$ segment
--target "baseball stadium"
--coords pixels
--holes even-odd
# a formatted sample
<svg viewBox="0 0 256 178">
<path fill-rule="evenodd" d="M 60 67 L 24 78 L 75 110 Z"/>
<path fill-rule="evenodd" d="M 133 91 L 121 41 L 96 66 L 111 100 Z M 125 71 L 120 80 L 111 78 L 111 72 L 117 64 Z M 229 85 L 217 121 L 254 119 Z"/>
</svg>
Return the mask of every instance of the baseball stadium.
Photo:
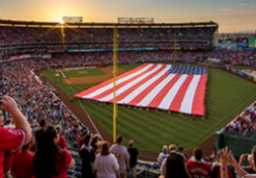
<svg viewBox="0 0 256 178">
<path fill-rule="evenodd" d="M 64 162 L 73 160 L 74 165 L 66 170 L 66 177 L 75 178 L 84 178 L 89 168 L 85 166 L 90 158 L 84 156 L 95 147 L 94 158 L 92 175 L 99 177 L 104 161 L 98 161 L 106 145 L 111 145 L 109 154 L 115 155 L 119 165 L 116 171 L 120 177 L 146 177 L 153 178 L 161 176 L 169 178 L 172 173 L 162 173 L 163 155 L 167 151 L 165 172 L 172 170 L 168 163 L 174 153 L 183 158 L 190 177 L 195 178 L 199 174 L 192 172 L 190 156 L 197 158 L 197 153 L 204 151 L 204 161 L 199 162 L 205 167 L 214 167 L 214 162 L 220 157 L 219 165 L 225 166 L 224 158 L 228 159 L 239 158 L 244 169 L 249 167 L 252 173 L 256 172 L 249 159 L 240 157 L 241 155 L 250 154 L 256 143 L 256 33 L 220 33 L 220 23 L 214 21 L 175 23 L 155 22 L 155 18 L 118 18 L 117 22 L 83 22 L 82 17 L 64 17 L 62 22 L 14 20 L 0 19 L 0 106 L 3 117 L 2 128 L 15 129 L 9 133 L 28 135 L 28 130 L 15 124 L 26 122 L 17 121 L 17 109 L 27 121 L 34 137 L 34 141 L 29 141 L 21 148 L 34 150 L 33 168 L 36 178 L 48 177 L 55 178 L 45 165 L 39 168 L 48 152 L 50 160 L 59 162 L 56 172 L 62 164 L 59 158 L 51 159 L 50 137 L 56 132 L 58 141 L 53 143 L 59 149 L 59 153 L 67 152 Z M 115 146 L 122 143 L 122 147 L 129 151 L 130 162 L 133 155 L 129 150 L 134 145 L 139 152 L 136 156 L 136 168 L 123 172 L 120 153 L 115 153 Z M 19 157 L 13 154 L 13 160 L 10 164 L 9 178 L 18 178 L 19 163 L 24 157 Z M 8 142 L 11 148 L 11 143 L 19 139 L 13 136 L 13 141 Z M 211 178 L 210 170 L 204 177 Z M 235 176 L 240 178 L 240 174 L 233 170 Z M 235 163 L 229 163 L 236 169 Z M 44 156 L 40 155 L 47 149 Z M 233 151 L 227 153 L 227 148 Z M 2 153 L 0 145 L 0 159 Z"/>
</svg>

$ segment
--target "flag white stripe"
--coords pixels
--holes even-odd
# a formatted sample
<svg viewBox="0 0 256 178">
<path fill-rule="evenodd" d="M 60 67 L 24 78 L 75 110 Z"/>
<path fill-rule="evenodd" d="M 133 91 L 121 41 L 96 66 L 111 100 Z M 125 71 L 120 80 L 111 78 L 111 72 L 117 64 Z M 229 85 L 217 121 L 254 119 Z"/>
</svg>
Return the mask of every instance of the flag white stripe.
<svg viewBox="0 0 256 178">
<path fill-rule="evenodd" d="M 193 77 L 192 81 L 191 81 L 189 86 L 188 89 L 187 89 L 184 97 L 180 108 L 180 112 L 185 113 L 190 113 L 192 112 L 192 108 L 194 96 L 196 92 L 201 76 L 202 75 L 193 75 Z"/>
<path fill-rule="evenodd" d="M 146 82 L 144 83 L 139 87 L 133 91 L 128 95 L 120 101 L 117 102 L 120 104 L 126 104 L 130 102 L 137 96 L 142 93 L 145 89 L 160 78 L 162 76 L 168 72 L 169 69 L 170 71 L 171 66 L 169 65 L 165 67 L 162 71 Z M 138 106 L 140 106 L 139 104 Z"/>
<path fill-rule="evenodd" d="M 203 103 L 197 103 L 202 102 L 200 98 L 196 104 L 195 101 L 199 98 L 196 98 L 198 93 L 201 98 L 205 91 L 197 91 L 204 89 L 205 86 L 198 87 L 200 86 L 203 75 L 195 74 L 185 74 L 169 73 L 170 68 L 171 70 L 172 65 L 160 64 L 146 64 L 135 70 L 133 70 L 117 78 L 116 85 L 115 94 L 118 100 L 117 103 L 122 104 L 135 105 L 139 107 L 152 107 L 165 110 L 179 112 L 183 113 L 192 114 L 204 115 L 204 110 L 200 111 L 194 111 L 194 107 L 198 107 L 199 105 L 203 105 Z M 89 99 L 91 99 L 103 102 L 112 102 L 114 96 L 113 91 L 113 79 L 105 82 L 82 92 L 78 97 Z M 201 95 L 197 92 L 202 92 Z"/>
<path fill-rule="evenodd" d="M 183 84 L 188 76 L 189 75 L 184 74 L 186 75 L 181 75 L 181 76 L 178 80 L 169 91 L 167 94 L 163 99 L 158 107 L 161 109 L 168 110 L 169 110 L 169 108 L 176 95 L 180 88 Z"/>
<path fill-rule="evenodd" d="M 130 79 L 139 75 L 147 70 L 154 65 L 157 65 L 155 64 L 149 64 L 145 66 L 145 67 L 138 71 L 129 75 L 119 79 L 116 81 L 116 85 L 120 84 Z M 83 98 L 87 98 L 89 99 L 94 97 L 108 90 L 113 88 L 114 86 L 112 81 L 111 83 L 110 83 L 105 86 L 100 88 L 89 94 L 84 96 Z"/>
<path fill-rule="evenodd" d="M 149 105 L 153 100 L 160 92 L 169 82 L 169 81 L 173 79 L 176 74 L 168 74 L 170 75 L 166 78 L 160 83 L 156 86 L 155 87 L 146 97 L 145 95 L 145 98 L 137 105 L 142 106 L 144 107 Z"/>
<path fill-rule="evenodd" d="M 150 75 L 158 70 L 162 67 L 162 64 L 158 65 L 152 70 L 144 74 L 138 78 L 128 83 L 124 86 L 120 88 L 117 90 L 116 91 L 116 97 L 123 93 L 124 92 L 138 83 Z M 112 100 L 114 96 L 113 91 L 112 93 L 102 98 L 99 98 L 99 101 L 102 101 L 107 102 Z"/>
</svg>

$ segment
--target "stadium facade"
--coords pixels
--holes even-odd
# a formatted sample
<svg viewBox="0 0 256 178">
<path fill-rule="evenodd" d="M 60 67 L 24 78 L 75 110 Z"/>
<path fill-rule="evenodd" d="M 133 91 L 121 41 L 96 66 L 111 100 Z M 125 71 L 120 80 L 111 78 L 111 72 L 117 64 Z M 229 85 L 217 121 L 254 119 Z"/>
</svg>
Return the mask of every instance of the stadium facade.
<svg viewBox="0 0 256 178">
<path fill-rule="evenodd" d="M 172 50 L 209 50 L 214 49 L 215 35 L 218 30 L 218 24 L 214 22 L 186 23 L 177 23 L 173 24 L 167 23 L 140 24 L 100 23 L 72 23 L 62 24 L 50 22 L 34 22 L 20 21 L 0 20 L 0 53 L 4 56 L 39 53 L 53 53 L 76 52 L 90 52 L 111 51 L 113 44 L 113 29 L 118 29 L 119 43 L 120 50 L 127 51 L 137 51 Z"/>
</svg>

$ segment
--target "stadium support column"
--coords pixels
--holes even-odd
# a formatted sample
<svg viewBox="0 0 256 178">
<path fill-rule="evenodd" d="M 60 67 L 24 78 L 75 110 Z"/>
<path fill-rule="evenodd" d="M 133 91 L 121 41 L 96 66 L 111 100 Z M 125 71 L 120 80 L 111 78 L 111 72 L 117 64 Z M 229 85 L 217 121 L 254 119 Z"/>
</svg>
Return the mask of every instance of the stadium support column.
<svg viewBox="0 0 256 178">
<path fill-rule="evenodd" d="M 171 61 L 174 65 L 176 62 L 176 46 L 177 48 L 176 39 L 176 32 L 175 30 L 174 35 L 173 43 L 171 43 L 171 48 L 170 49 L 172 53 L 171 57 Z"/>
<path fill-rule="evenodd" d="M 119 50 L 119 34 L 118 29 L 116 26 L 113 30 L 113 79 L 114 77 L 113 84 L 113 117 L 113 142 L 117 141 L 116 140 L 117 134 L 117 123 L 118 111 L 118 107 L 116 99 L 116 79 L 118 70 L 118 66 Z"/>
</svg>

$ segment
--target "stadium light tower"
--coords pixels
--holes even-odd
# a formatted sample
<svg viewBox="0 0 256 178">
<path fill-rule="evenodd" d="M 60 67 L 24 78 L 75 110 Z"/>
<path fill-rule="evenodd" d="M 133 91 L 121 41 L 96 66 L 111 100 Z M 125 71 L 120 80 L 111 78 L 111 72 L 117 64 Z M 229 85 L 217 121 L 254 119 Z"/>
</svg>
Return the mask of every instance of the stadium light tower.
<svg viewBox="0 0 256 178">
<path fill-rule="evenodd" d="M 119 34 L 118 29 L 119 28 L 115 27 L 113 29 L 113 80 L 113 114 L 113 142 L 117 141 L 116 140 L 117 134 L 117 123 L 118 111 L 118 107 L 116 99 L 116 79 L 118 70 L 118 66 L 119 48 Z"/>
</svg>

